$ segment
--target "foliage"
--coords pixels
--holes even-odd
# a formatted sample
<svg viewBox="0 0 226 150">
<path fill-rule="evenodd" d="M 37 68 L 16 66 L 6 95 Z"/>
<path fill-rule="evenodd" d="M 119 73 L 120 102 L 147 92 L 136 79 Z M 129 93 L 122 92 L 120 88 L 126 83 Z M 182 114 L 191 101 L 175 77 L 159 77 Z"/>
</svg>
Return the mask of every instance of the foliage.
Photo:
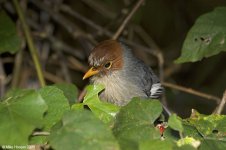
<svg viewBox="0 0 226 150">
<path fill-rule="evenodd" d="M 226 51 L 226 17 L 225 19 L 226 13 L 226 7 L 221 7 L 217 8 L 211 12 L 203 15 L 198 18 L 193 26 L 188 33 L 183 45 L 182 49 L 182 53 L 180 57 L 175 61 L 178 63 L 189 62 L 193 62 L 198 61 L 205 57 L 209 57 L 217 54 L 221 52 L 222 51 Z"/>
<path fill-rule="evenodd" d="M 110 128 L 105 124 L 103 123 L 89 111 L 87 110 L 75 110 L 73 111 L 67 112 L 62 119 L 62 126 L 59 128 L 52 131 L 49 138 L 50 140 L 50 145 L 52 145 L 54 149 L 65 150 L 63 149 L 71 150 L 79 148 L 79 149 L 110 150 L 115 149 L 115 150 L 119 149 L 118 143 L 117 143 L 115 138 L 112 133 Z"/>
<path fill-rule="evenodd" d="M 0 129 L 1 134 L 0 137 L 0 145 L 5 145 L 9 144 L 13 145 L 20 144 L 28 144 L 28 139 L 32 132 L 35 128 L 40 128 L 43 123 L 43 115 L 46 110 L 47 110 L 47 106 L 44 100 L 38 92 L 31 90 L 23 90 L 21 91 L 15 95 L 10 95 L 3 100 L 0 104 L 0 120 L 1 124 Z"/>
<path fill-rule="evenodd" d="M 20 47 L 20 42 L 21 42 L 18 36 L 17 35 L 16 31 L 16 27 L 14 23 L 8 16 L 4 11 L 0 11 L 0 54 L 4 52 L 7 52 L 14 53 L 18 51 Z"/>
<path fill-rule="evenodd" d="M 86 87 L 87 93 L 82 104 L 83 105 L 87 105 L 96 116 L 100 118 L 99 119 L 106 123 L 109 122 L 111 122 L 114 117 L 119 110 L 119 107 L 115 105 L 101 101 L 100 100 L 98 96 L 98 93 L 102 91 L 105 88 L 101 85 L 98 86 L 94 85 L 92 86 L 90 85 Z M 72 108 L 77 109 L 77 108 L 81 108 L 81 104 L 74 104 L 72 107 Z"/>
<path fill-rule="evenodd" d="M 51 147 L 55 149 L 91 149 L 132 149 L 136 150 L 141 149 L 193 149 L 197 148 L 204 149 L 210 143 L 214 145 L 219 149 L 225 148 L 226 132 L 226 116 L 222 115 L 212 115 L 208 116 L 197 113 L 193 114 L 191 118 L 185 119 L 181 119 L 175 114 L 170 116 L 167 130 L 164 136 L 165 140 L 162 139 L 159 129 L 155 125 L 162 112 L 162 108 L 161 103 L 157 100 L 144 100 L 140 98 L 133 98 L 129 104 L 119 109 L 119 108 L 111 104 L 107 104 L 101 101 L 98 97 L 98 93 L 103 90 L 103 86 L 94 85 L 89 85 L 85 101 L 81 104 L 90 107 L 91 111 L 87 110 L 83 106 L 76 110 L 73 106 L 79 104 L 74 104 L 70 109 L 68 98 L 63 91 L 56 86 L 47 86 L 37 91 L 31 90 L 26 90 L 12 91 L 4 98 L 0 104 L 0 114 L 1 128 L 0 143 L 3 145 L 26 145 L 30 143 L 43 144 L 49 142 Z M 39 133 L 41 131 L 50 132 L 50 136 L 45 136 L 37 137 L 32 135 L 33 132 L 37 132 L 37 128 Z M 172 134 L 173 130 L 180 131 L 186 138 L 182 139 Z M 118 114 L 112 116 L 110 121 L 108 117 L 113 112 Z M 78 91 L 74 91 L 69 95 L 74 95 Z M 98 106 L 100 106 L 99 109 L 92 109 Z"/>
</svg>

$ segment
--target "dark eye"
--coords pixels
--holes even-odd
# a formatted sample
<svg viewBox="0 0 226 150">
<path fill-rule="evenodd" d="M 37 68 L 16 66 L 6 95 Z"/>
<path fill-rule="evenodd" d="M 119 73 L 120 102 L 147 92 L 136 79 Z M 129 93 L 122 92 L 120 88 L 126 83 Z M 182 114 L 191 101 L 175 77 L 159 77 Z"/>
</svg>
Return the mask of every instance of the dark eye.
<svg viewBox="0 0 226 150">
<path fill-rule="evenodd" d="M 108 69 L 111 67 L 112 63 L 110 62 L 107 63 L 103 66 Z"/>
</svg>

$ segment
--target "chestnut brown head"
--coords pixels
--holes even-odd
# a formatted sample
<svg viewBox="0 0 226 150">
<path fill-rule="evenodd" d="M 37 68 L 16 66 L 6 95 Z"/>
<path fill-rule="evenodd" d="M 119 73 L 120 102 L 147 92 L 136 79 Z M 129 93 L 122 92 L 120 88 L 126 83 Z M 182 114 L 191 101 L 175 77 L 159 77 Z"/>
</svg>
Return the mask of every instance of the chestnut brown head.
<svg viewBox="0 0 226 150">
<path fill-rule="evenodd" d="M 105 75 L 112 72 L 113 71 L 122 69 L 123 63 L 123 49 L 119 42 L 118 42 L 114 40 L 107 40 L 98 44 L 92 51 L 88 59 L 91 67 L 86 73 L 83 78 L 84 79 L 94 75 Z"/>
</svg>

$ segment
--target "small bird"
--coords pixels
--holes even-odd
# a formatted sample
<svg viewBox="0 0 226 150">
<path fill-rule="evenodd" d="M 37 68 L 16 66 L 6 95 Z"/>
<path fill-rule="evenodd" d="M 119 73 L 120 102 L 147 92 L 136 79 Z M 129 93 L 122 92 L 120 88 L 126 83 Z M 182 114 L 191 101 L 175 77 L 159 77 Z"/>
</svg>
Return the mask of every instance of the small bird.
<svg viewBox="0 0 226 150">
<path fill-rule="evenodd" d="M 143 97 L 155 99 L 159 99 L 163 92 L 163 88 L 158 78 L 154 73 L 151 68 L 142 61 L 134 56 L 130 48 L 122 43 L 115 40 L 105 40 L 97 45 L 92 51 L 88 59 L 89 63 L 91 67 L 84 75 L 83 79 L 91 77 L 91 83 L 96 84 L 101 84 L 105 86 L 105 90 L 100 93 L 100 99 L 114 104 L 119 106 L 123 106 L 127 104 L 133 97 Z"/>
</svg>

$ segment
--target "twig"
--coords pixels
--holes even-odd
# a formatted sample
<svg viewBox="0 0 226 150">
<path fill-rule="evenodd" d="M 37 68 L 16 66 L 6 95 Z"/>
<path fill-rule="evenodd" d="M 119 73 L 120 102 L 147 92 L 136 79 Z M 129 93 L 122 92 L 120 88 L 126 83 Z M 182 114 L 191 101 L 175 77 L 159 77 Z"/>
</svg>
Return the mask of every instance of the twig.
<svg viewBox="0 0 226 150">
<path fill-rule="evenodd" d="M 167 87 L 181 91 L 194 95 L 210 100 L 213 100 L 217 102 L 218 103 L 220 102 L 220 98 L 217 97 L 212 95 L 197 91 L 193 89 L 177 85 L 171 83 L 163 82 L 163 84 L 162 82 L 163 86 Z"/>
<path fill-rule="evenodd" d="M 78 70 L 84 73 L 88 70 L 88 67 L 84 65 L 76 59 L 73 57 L 70 56 L 67 58 L 70 64 L 69 63 L 69 67 L 71 67 L 73 69 Z"/>
<path fill-rule="evenodd" d="M 99 31 L 99 30 L 107 36 L 110 37 L 114 34 L 113 33 L 106 29 L 95 23 L 89 19 L 83 16 L 79 17 L 77 16 L 79 15 L 72 15 L 72 14 L 76 13 L 75 14 L 77 13 L 75 12 L 68 7 L 66 8 L 61 9 L 65 11 L 65 12 L 67 11 L 69 14 L 69 10 L 70 9 L 70 11 L 72 11 L 74 12 L 70 12 L 71 15 L 76 18 L 78 19 L 89 26 Z M 156 56 L 157 56 L 156 50 L 155 52 L 154 49 L 145 47 L 146 46 L 141 45 L 137 43 L 135 43 L 129 40 L 123 39 L 119 39 L 123 42 L 137 49 L 139 49 L 145 51 L 150 54 Z M 68 10 L 64 10 L 67 9 L 68 9 Z"/>
<path fill-rule="evenodd" d="M 62 51 L 63 51 L 70 54 L 71 55 L 76 57 L 80 59 L 84 59 L 85 57 L 85 56 L 82 52 L 82 50 L 78 49 L 76 49 L 72 47 L 66 43 L 58 39 L 53 36 L 50 36 L 48 37 L 53 47 L 53 50 L 58 49 L 62 49 Z"/>
<path fill-rule="evenodd" d="M 43 132 L 45 131 L 41 132 L 35 132 L 31 135 L 34 136 L 47 136 L 51 134 L 48 132 Z"/>
<path fill-rule="evenodd" d="M 41 2 L 36 0 L 31 0 L 31 2 L 37 6 L 39 8 L 47 12 L 52 18 L 56 22 L 67 30 L 70 35 L 72 35 L 73 38 L 76 39 L 80 37 L 83 37 L 88 39 L 94 43 L 97 43 L 93 37 L 89 34 L 86 33 L 74 23 L 67 19 L 62 15 L 57 12 L 53 11 L 52 9 L 45 5 Z"/>
<path fill-rule="evenodd" d="M 32 58 L 34 62 L 38 77 L 40 84 L 42 87 L 45 86 L 45 81 L 43 75 L 43 73 L 41 67 L 40 62 L 38 58 L 38 54 L 33 42 L 33 40 L 30 33 L 30 30 L 27 24 L 25 19 L 21 8 L 17 0 L 13 0 L 13 2 L 15 6 L 17 12 L 19 16 L 25 35 L 28 45 L 30 52 L 32 56 Z"/>
<path fill-rule="evenodd" d="M 177 72 L 178 72 L 181 67 L 181 65 L 179 64 L 170 64 L 172 65 L 167 65 L 169 66 L 165 69 L 164 70 L 164 79 L 166 79 L 170 77 L 171 76 L 173 76 L 171 75 Z"/>
<path fill-rule="evenodd" d="M 53 36 L 48 34 L 44 31 L 42 32 L 37 33 L 39 34 L 35 34 L 35 36 L 39 36 L 37 37 L 47 39 L 50 41 L 53 48 L 53 50 L 60 49 L 64 50 L 63 51 L 80 59 L 84 59 L 85 57 L 83 53 L 79 52 L 79 50 L 74 48 L 62 41 L 58 39 Z M 36 24 L 33 20 L 29 19 L 27 19 L 28 25 L 33 28 L 37 30 L 41 30 L 38 24 Z M 34 34 L 34 32 L 32 33 Z"/>
<path fill-rule="evenodd" d="M 88 18 L 87 18 L 84 16 L 83 16 L 68 6 L 67 5 L 63 5 L 60 7 L 61 11 L 62 11 L 69 14 L 73 17 L 74 17 L 82 22 L 95 29 L 101 33 L 105 34 L 106 36 L 110 37 L 114 34 L 113 33 L 99 25 L 95 23 Z"/>
<path fill-rule="evenodd" d="M 225 90 L 221 101 L 219 105 L 217 107 L 214 113 L 215 114 L 221 114 L 224 108 L 226 101 L 226 90 Z"/>
<path fill-rule="evenodd" d="M 20 74 L 21 69 L 23 60 L 23 50 L 20 50 L 16 55 L 14 64 L 13 75 L 12 82 L 11 84 L 12 88 L 16 88 L 17 87 L 19 82 Z"/>
<path fill-rule="evenodd" d="M 87 90 L 86 92 L 86 87 L 84 87 L 80 94 L 79 93 L 78 102 L 82 102 L 83 99 L 86 94 Z"/>
<path fill-rule="evenodd" d="M 109 9 L 104 7 L 103 4 L 102 5 L 99 1 L 89 0 L 82 0 L 82 1 L 92 8 L 99 13 L 104 16 L 110 19 L 114 19 L 116 15 L 114 12 L 109 10 Z"/>
<path fill-rule="evenodd" d="M 58 49 L 57 53 L 59 58 L 60 60 L 61 58 L 61 63 L 60 64 L 61 68 L 65 81 L 69 82 L 70 84 L 72 82 L 68 67 L 68 65 L 66 63 L 66 59 L 64 55 L 61 50 L 62 49 Z"/>
<path fill-rule="evenodd" d="M 60 8 L 63 12 L 67 13 L 83 22 L 90 26 L 91 26 L 96 29 L 99 31 L 97 32 L 104 33 L 108 36 L 110 36 L 108 37 L 112 36 L 112 33 L 98 25 L 93 22 L 87 18 L 86 18 L 68 6 L 66 5 L 61 5 Z"/>
<path fill-rule="evenodd" d="M 53 9 L 50 8 L 44 4 L 40 1 L 35 0 L 31 0 L 31 2 L 37 6 L 39 8 L 45 11 L 58 23 L 62 26 L 75 38 L 77 38 L 79 36 L 83 35 L 82 31 L 79 28 L 79 27 L 74 24 L 73 23 L 66 19 L 60 14 L 58 12 L 54 12 Z"/>
<path fill-rule="evenodd" d="M 44 77 L 48 80 L 54 83 L 63 83 L 66 81 L 61 78 L 57 76 L 56 75 L 49 72 L 44 71 Z"/>
<path fill-rule="evenodd" d="M 3 66 L 3 64 L 1 58 L 0 59 L 0 99 L 2 97 L 5 92 L 5 80 L 6 76 L 5 78 L 5 72 Z"/>
<path fill-rule="evenodd" d="M 143 5 L 144 0 L 138 0 L 137 2 L 131 11 L 127 16 L 120 26 L 116 32 L 113 36 L 112 39 L 116 40 L 119 36 L 127 24 L 130 20 L 131 18 L 141 5 L 142 3 Z"/>
<path fill-rule="evenodd" d="M 17 26 L 18 31 L 19 31 L 18 33 L 21 38 L 22 43 L 20 49 L 17 53 L 13 63 L 14 63 L 12 79 L 11 83 L 11 87 L 14 88 L 18 87 L 20 78 L 21 78 L 21 74 L 22 66 L 24 56 L 24 52 L 23 48 L 24 50 L 26 46 L 26 40 L 23 35 L 23 31 L 21 31 L 21 24 L 19 20 L 18 20 L 16 24 Z M 23 10 L 26 11 L 27 9 L 27 1 L 21 1 L 21 3 L 20 3 Z M 13 6 L 11 2 L 11 6 L 14 10 L 15 12 L 15 10 Z"/>
</svg>

